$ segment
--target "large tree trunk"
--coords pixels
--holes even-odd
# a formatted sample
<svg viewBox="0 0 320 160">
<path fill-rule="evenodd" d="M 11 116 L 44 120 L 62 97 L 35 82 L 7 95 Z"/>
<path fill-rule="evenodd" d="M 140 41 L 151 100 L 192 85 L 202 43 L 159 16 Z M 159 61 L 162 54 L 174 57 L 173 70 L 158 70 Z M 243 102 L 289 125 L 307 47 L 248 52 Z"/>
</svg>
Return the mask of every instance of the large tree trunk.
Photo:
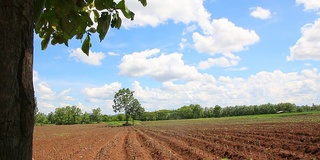
<svg viewBox="0 0 320 160">
<path fill-rule="evenodd" d="M 0 0 L 0 83 L 0 159 L 7 160 L 15 159 L 20 160 L 27 159 L 32 160 L 32 146 L 33 134 L 35 101 L 34 97 L 33 80 L 33 0 Z"/>
</svg>

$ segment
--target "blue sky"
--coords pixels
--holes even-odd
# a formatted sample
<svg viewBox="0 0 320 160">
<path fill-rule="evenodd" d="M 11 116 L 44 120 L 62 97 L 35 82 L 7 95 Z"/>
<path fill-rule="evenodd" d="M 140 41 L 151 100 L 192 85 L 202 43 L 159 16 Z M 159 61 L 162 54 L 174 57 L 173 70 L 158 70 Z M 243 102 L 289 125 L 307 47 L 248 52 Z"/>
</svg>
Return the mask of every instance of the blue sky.
<svg viewBox="0 0 320 160">
<path fill-rule="evenodd" d="M 75 105 L 90 113 L 93 108 L 101 107 L 103 114 L 114 114 L 112 107 L 114 94 L 121 88 L 129 88 L 135 92 L 135 96 L 147 111 L 153 111 L 161 109 L 176 109 L 184 105 L 199 104 L 203 107 L 245 105 L 272 103 L 289 102 L 301 105 L 320 104 L 320 63 L 320 0 L 289 0 L 285 1 L 271 0 L 266 1 L 258 0 L 254 1 L 240 0 L 186 0 L 164 1 L 148 0 L 148 7 L 142 7 L 137 0 L 127 1 L 128 6 L 135 14 L 135 21 L 124 20 L 120 30 L 110 29 L 104 41 L 100 42 L 97 34 L 92 36 L 92 47 L 88 58 L 81 50 L 81 40 L 71 40 L 68 47 L 63 45 L 49 46 L 44 52 L 40 48 L 41 40 L 35 34 L 34 84 L 39 111 L 46 113 L 53 112 L 55 108 L 70 105 Z"/>
</svg>

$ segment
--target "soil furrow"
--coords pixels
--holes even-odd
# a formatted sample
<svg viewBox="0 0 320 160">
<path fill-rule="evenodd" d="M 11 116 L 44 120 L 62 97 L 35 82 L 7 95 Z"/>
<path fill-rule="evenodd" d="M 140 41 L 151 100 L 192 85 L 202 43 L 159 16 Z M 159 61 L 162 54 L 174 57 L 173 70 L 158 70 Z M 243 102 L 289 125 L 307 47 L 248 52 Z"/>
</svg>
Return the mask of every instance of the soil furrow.
<svg viewBox="0 0 320 160">
<path fill-rule="evenodd" d="M 125 140 L 126 136 L 128 133 L 128 129 L 125 127 L 120 130 L 114 138 L 101 149 L 98 154 L 97 154 L 95 159 L 100 160 L 105 159 L 109 160 L 118 159 L 126 159 L 126 153 L 124 143 L 125 145 Z"/>
<path fill-rule="evenodd" d="M 172 150 L 164 145 L 160 142 L 152 138 L 141 131 L 140 130 L 136 130 L 137 132 L 137 137 L 138 141 L 142 142 L 143 147 L 148 149 L 148 152 L 150 152 L 150 156 L 155 160 L 169 160 L 167 159 L 174 160 L 183 160 L 183 159 L 180 155 L 176 153 Z"/>
<path fill-rule="evenodd" d="M 138 140 L 137 135 L 137 131 L 132 128 L 130 128 L 129 135 L 127 139 L 127 151 L 128 155 L 127 159 L 138 160 L 145 160 L 152 159 L 151 154 L 148 148 L 143 146 L 141 142 Z"/>
<path fill-rule="evenodd" d="M 208 152 L 202 148 L 199 148 L 199 146 L 195 145 L 189 141 L 182 141 L 170 136 L 165 136 L 161 134 L 157 134 L 157 132 L 155 132 L 148 130 L 143 130 L 144 133 L 158 140 L 159 141 L 163 142 L 164 145 L 170 148 L 180 155 L 183 156 L 184 159 L 215 159 L 219 158 L 219 157 L 212 155 Z"/>
</svg>

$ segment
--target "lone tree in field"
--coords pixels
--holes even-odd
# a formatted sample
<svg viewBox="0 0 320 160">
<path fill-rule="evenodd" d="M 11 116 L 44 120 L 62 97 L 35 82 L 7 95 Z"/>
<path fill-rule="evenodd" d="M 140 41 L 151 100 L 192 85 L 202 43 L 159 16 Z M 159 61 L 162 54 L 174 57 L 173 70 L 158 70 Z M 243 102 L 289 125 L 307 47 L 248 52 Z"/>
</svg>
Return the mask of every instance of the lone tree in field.
<svg viewBox="0 0 320 160">
<path fill-rule="evenodd" d="M 99 34 L 100 42 L 104 39 L 110 26 L 114 28 L 120 28 L 121 24 L 120 12 L 127 18 L 133 20 L 134 16 L 133 12 L 129 10 L 125 4 L 125 0 L 116 1 L 114 0 L 0 0 L 0 72 L 2 76 L 0 79 L 0 155 L 1 159 L 23 159 L 32 160 L 32 145 L 36 103 L 35 102 L 33 82 L 33 37 L 36 32 L 42 40 L 41 46 L 44 50 L 50 42 L 53 46 L 58 43 L 68 45 L 68 41 L 73 38 L 79 39 L 83 39 L 82 48 L 83 52 L 88 55 L 91 46 L 90 35 L 96 32 Z M 144 7 L 147 3 L 146 0 L 139 0 Z M 90 15 L 94 15 L 92 20 Z"/>
<path fill-rule="evenodd" d="M 126 121 L 125 125 L 129 125 L 128 121 L 130 116 L 134 119 L 135 118 L 143 112 L 144 112 L 144 110 L 141 106 L 141 105 L 137 99 L 135 99 L 133 95 L 134 91 L 130 91 L 130 89 L 126 88 L 122 88 L 124 89 L 121 89 L 115 94 L 114 99 L 114 105 L 112 106 L 114 110 L 114 112 L 125 112 L 125 117 Z"/>
<path fill-rule="evenodd" d="M 130 110 L 130 114 L 132 118 L 133 126 L 134 124 L 134 120 L 137 119 L 142 119 L 142 115 L 144 114 L 145 110 L 141 105 L 139 101 L 136 99 L 134 99 L 132 103 L 132 105 L 130 109 L 128 110 Z"/>
</svg>

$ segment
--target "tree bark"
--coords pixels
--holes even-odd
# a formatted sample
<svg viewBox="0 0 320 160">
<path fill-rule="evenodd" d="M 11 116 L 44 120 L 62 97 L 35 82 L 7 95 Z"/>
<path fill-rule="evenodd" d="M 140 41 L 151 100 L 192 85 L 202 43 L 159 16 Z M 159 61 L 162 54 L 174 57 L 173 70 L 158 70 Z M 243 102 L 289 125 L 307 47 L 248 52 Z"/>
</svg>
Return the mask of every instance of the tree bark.
<svg viewBox="0 0 320 160">
<path fill-rule="evenodd" d="M 21 160 L 25 159 L 30 160 L 32 159 L 32 144 L 33 138 L 34 118 L 35 102 L 33 84 L 33 0 L 1 0 L 0 3 L 0 82 L 0 159 L 10 160 L 13 159 Z"/>
</svg>

